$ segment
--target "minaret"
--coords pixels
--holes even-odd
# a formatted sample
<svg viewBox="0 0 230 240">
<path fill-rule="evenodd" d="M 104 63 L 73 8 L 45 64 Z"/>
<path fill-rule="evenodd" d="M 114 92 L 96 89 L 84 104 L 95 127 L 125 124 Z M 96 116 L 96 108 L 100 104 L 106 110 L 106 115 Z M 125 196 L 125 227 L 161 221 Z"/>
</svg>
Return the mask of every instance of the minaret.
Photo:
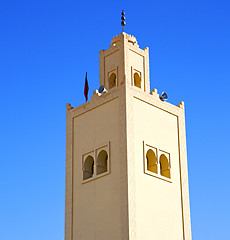
<svg viewBox="0 0 230 240">
<path fill-rule="evenodd" d="M 104 85 L 108 92 L 99 93 L 96 89 L 90 101 L 74 108 L 67 104 L 66 165 L 66 195 L 65 240 L 191 240 L 191 234 L 189 198 L 184 110 L 184 102 L 176 106 L 161 100 L 155 89 L 150 92 L 149 73 L 149 48 L 140 49 L 135 37 L 123 32 L 117 36 L 113 38 L 109 50 L 100 50 L 100 85 Z"/>
</svg>

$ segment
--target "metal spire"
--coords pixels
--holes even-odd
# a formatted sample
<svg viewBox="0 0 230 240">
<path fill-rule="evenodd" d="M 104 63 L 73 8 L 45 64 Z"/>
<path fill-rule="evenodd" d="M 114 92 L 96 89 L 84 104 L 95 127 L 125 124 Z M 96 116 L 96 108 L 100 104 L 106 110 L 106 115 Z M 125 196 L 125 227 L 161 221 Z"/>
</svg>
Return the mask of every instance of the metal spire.
<svg viewBox="0 0 230 240">
<path fill-rule="evenodd" d="M 121 15 L 122 15 L 121 18 L 122 22 L 121 20 L 121 24 L 123 31 L 121 32 L 124 32 L 124 28 L 126 24 L 125 20 L 126 18 L 125 17 L 125 13 L 123 9 Z"/>
</svg>

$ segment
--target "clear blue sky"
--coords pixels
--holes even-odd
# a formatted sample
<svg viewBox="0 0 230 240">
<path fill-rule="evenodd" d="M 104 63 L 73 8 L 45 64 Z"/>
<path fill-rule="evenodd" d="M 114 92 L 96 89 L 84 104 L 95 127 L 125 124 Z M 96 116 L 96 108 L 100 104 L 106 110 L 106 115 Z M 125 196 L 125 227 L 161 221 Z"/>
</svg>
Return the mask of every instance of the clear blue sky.
<svg viewBox="0 0 230 240">
<path fill-rule="evenodd" d="M 65 105 L 69 102 L 75 107 L 85 102 L 83 93 L 85 73 L 87 70 L 91 96 L 94 89 L 99 88 L 99 50 L 108 48 L 112 37 L 121 32 L 120 21 L 121 10 L 125 9 L 127 20 L 126 32 L 136 36 L 141 48 L 150 47 L 150 69 L 151 87 L 168 93 L 170 103 L 177 104 L 183 99 L 186 109 L 186 121 L 192 232 L 194 240 L 230 240 L 229 222 L 230 208 L 229 166 L 230 160 L 230 106 L 229 94 L 230 80 L 230 0 L 214 0 L 173 1 L 169 0 L 153 1 L 106 1 L 8 0 L 0 3 L 0 105 L 1 109 L 0 126 L 0 238 L 6 240 L 64 240 L 65 160 Z"/>
</svg>

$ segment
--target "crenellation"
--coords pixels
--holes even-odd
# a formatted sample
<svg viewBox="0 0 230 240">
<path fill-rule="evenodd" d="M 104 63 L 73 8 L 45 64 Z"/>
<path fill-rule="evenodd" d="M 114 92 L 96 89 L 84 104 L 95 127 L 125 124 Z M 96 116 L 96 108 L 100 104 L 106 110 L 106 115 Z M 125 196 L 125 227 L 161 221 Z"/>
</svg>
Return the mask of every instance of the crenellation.
<svg viewBox="0 0 230 240">
<path fill-rule="evenodd" d="M 91 100 L 94 101 L 101 96 L 101 92 L 100 94 L 98 90 L 94 90 L 93 93 L 92 97 L 91 95 Z"/>
<path fill-rule="evenodd" d="M 66 110 L 68 111 L 74 108 L 75 107 L 72 107 L 70 103 L 67 103 L 66 106 Z"/>
<path fill-rule="evenodd" d="M 179 104 L 180 105 L 176 106 L 184 110 L 184 102 L 182 101 L 181 100 Z"/>
<path fill-rule="evenodd" d="M 153 88 L 150 94 L 152 95 L 157 94 L 157 89 L 155 88 L 154 90 Z M 159 97 L 159 94 L 158 95 Z"/>
</svg>

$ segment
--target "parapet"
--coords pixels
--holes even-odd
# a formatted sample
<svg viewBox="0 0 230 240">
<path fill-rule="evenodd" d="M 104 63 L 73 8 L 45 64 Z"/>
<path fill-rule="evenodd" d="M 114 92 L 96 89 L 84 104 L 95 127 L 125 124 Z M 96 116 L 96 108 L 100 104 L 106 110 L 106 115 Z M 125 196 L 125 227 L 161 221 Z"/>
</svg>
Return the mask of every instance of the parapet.
<svg viewBox="0 0 230 240">
<path fill-rule="evenodd" d="M 123 39 L 127 41 L 132 44 L 132 45 L 137 46 L 139 47 L 138 43 L 136 39 L 133 35 L 130 35 L 124 32 L 120 33 L 122 34 L 116 35 L 116 36 L 112 38 L 111 43 L 111 45 L 115 45 L 122 41 Z"/>
</svg>

